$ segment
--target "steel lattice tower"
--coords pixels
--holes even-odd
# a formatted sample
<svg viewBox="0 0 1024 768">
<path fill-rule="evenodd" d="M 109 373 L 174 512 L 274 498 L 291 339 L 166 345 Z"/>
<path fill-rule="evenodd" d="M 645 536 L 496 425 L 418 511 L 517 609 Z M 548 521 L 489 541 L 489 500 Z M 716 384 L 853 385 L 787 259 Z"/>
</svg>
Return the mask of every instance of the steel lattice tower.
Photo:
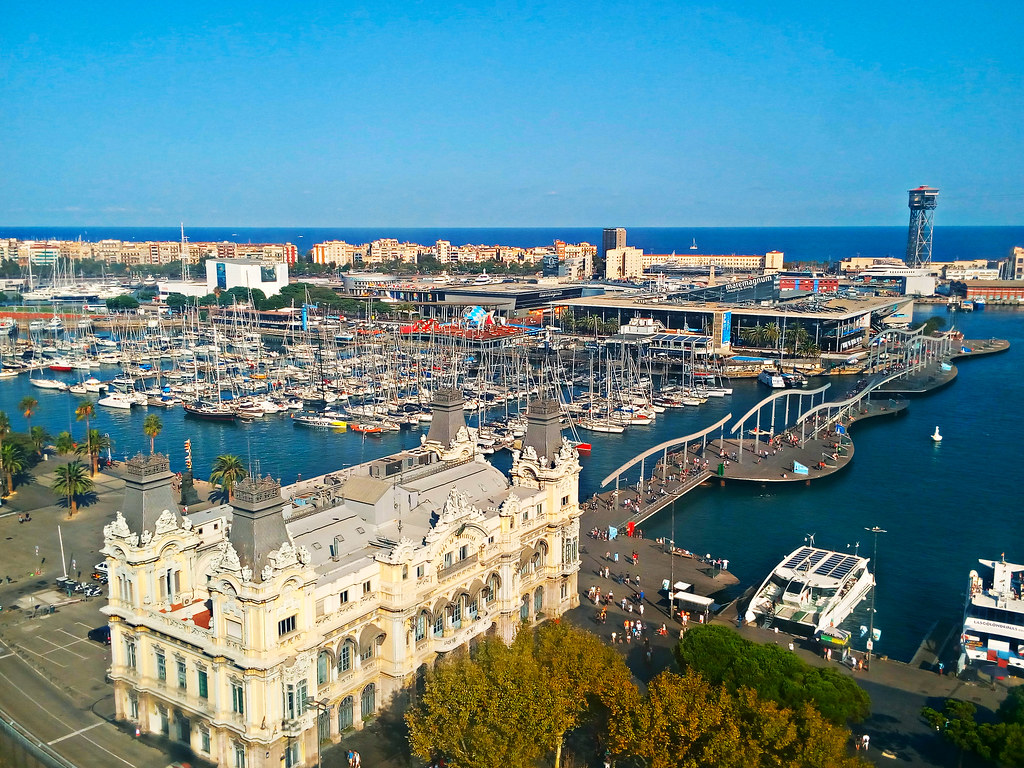
<svg viewBox="0 0 1024 768">
<path fill-rule="evenodd" d="M 938 189 L 923 185 L 917 188 L 909 190 L 910 221 L 905 262 L 910 267 L 920 267 L 931 263 L 932 253 L 933 227 L 933 212 L 937 205 Z"/>
</svg>

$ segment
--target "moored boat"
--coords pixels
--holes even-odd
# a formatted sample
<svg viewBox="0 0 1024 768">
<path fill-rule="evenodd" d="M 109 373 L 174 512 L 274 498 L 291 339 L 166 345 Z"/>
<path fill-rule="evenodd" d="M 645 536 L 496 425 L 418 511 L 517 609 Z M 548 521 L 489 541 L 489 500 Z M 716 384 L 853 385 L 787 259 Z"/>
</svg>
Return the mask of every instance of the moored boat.
<svg viewBox="0 0 1024 768">
<path fill-rule="evenodd" d="M 817 548 L 812 545 L 798 548 L 788 555 L 769 575 L 755 593 L 748 606 L 745 615 L 746 621 L 759 623 L 767 627 L 777 623 L 789 630 L 808 636 L 829 628 L 839 626 L 865 597 L 874 584 L 874 577 L 868 569 L 868 559 L 859 556 Z"/>
<path fill-rule="evenodd" d="M 229 408 L 220 405 L 203 403 L 198 402 L 190 404 L 183 404 L 185 414 L 190 417 L 204 420 L 230 423 L 234 423 L 237 418 L 236 413 Z"/>
<path fill-rule="evenodd" d="M 987 663 L 995 667 L 1024 669 L 1024 594 L 1024 565 L 1006 562 L 1005 556 L 998 560 L 979 560 L 980 564 L 991 570 L 991 575 L 982 576 L 977 570 L 970 571 L 961 638 L 961 654 L 958 664 L 958 673 L 966 667 Z"/>
</svg>

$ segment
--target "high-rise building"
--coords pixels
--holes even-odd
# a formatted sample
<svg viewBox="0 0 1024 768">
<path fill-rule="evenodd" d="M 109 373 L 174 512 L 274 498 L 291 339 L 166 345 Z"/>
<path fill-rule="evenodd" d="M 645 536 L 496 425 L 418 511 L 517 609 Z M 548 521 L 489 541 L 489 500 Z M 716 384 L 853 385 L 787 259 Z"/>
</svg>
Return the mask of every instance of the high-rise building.
<svg viewBox="0 0 1024 768">
<path fill-rule="evenodd" d="M 937 205 L 938 189 L 923 185 L 909 191 L 909 197 L 910 219 L 905 263 L 908 267 L 917 268 L 931 263 L 932 254 L 933 212 Z"/>
<path fill-rule="evenodd" d="M 626 228 L 604 228 L 602 235 L 602 242 L 600 254 L 603 259 L 609 250 L 620 249 L 626 247 Z"/>
</svg>

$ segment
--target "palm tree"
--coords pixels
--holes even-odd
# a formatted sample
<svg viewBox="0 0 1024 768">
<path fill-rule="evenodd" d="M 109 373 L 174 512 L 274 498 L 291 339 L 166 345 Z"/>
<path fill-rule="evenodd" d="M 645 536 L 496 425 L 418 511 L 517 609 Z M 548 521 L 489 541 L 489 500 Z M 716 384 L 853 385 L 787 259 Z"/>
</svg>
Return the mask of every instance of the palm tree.
<svg viewBox="0 0 1024 768">
<path fill-rule="evenodd" d="M 34 398 L 30 396 L 25 396 L 19 401 L 18 410 L 23 413 L 24 416 L 30 427 L 31 425 L 31 418 L 36 412 L 38 405 L 38 401 Z"/>
<path fill-rule="evenodd" d="M 42 456 L 43 450 L 47 442 L 51 437 L 44 427 L 38 425 L 31 427 L 29 435 L 30 442 L 35 449 L 38 456 Z"/>
<path fill-rule="evenodd" d="M 72 434 L 68 431 L 62 431 L 56 436 L 55 445 L 58 455 L 64 455 L 74 452 L 77 446 L 73 439 Z"/>
<path fill-rule="evenodd" d="M 77 451 L 79 455 L 88 456 L 91 461 L 91 474 L 95 476 L 98 466 L 98 459 L 104 450 L 109 450 L 113 445 L 109 435 L 99 433 L 97 429 L 92 429 L 88 432 L 85 444 L 78 446 Z"/>
<path fill-rule="evenodd" d="M 740 336 L 743 341 L 752 346 L 759 347 L 763 346 L 766 342 L 766 327 L 759 323 L 752 327 L 742 328 Z"/>
<path fill-rule="evenodd" d="M 154 443 L 155 437 L 159 435 L 162 430 L 163 426 L 162 422 L 159 416 L 155 414 L 151 414 L 146 417 L 144 421 L 143 430 L 144 434 L 150 438 L 151 444 L 151 454 L 155 453 Z"/>
<path fill-rule="evenodd" d="M 56 468 L 55 479 L 51 487 L 56 492 L 67 498 L 69 509 L 69 518 L 77 512 L 79 496 L 93 489 L 93 481 L 86 473 L 86 468 L 78 461 L 74 461 Z"/>
<path fill-rule="evenodd" d="M 235 455 L 222 455 L 215 458 L 210 478 L 210 482 L 223 488 L 227 494 L 229 501 L 232 497 L 232 488 L 246 476 L 247 472 L 240 458 Z"/>
<path fill-rule="evenodd" d="M 768 346 L 773 349 L 776 349 L 781 335 L 781 329 L 777 323 L 773 323 L 765 326 L 765 341 Z"/>
<path fill-rule="evenodd" d="M 90 430 L 90 419 L 94 418 L 96 414 L 95 407 L 91 402 L 82 400 L 78 404 L 75 411 L 76 420 L 79 421 L 85 420 L 86 424 L 86 432 L 87 440 Z"/>
<path fill-rule="evenodd" d="M 24 450 L 19 443 L 9 442 L 3 444 L 0 450 L 0 466 L 5 476 L 7 490 L 8 494 L 14 491 L 14 475 L 24 469 L 26 462 Z"/>
</svg>

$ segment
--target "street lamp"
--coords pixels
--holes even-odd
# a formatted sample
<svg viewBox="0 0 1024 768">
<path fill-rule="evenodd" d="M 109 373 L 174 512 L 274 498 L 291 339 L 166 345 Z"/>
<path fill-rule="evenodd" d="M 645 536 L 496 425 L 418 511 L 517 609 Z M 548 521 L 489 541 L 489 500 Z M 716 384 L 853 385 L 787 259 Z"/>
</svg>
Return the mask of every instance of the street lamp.
<svg viewBox="0 0 1024 768">
<path fill-rule="evenodd" d="M 317 768 L 321 768 L 321 745 L 320 722 L 321 715 L 329 712 L 330 706 L 326 701 L 317 701 L 308 696 L 305 701 L 305 705 L 316 710 L 317 714 L 315 730 L 317 750 Z"/>
<path fill-rule="evenodd" d="M 873 624 L 875 613 L 875 596 L 877 589 L 877 544 L 878 534 L 888 532 L 876 525 L 870 528 L 865 528 L 865 530 L 872 533 L 874 537 L 873 554 L 874 584 L 872 587 L 872 592 L 871 611 L 869 619 L 869 636 L 866 645 L 867 649 L 865 659 L 865 666 L 869 669 L 874 640 L 874 628 Z"/>
</svg>

